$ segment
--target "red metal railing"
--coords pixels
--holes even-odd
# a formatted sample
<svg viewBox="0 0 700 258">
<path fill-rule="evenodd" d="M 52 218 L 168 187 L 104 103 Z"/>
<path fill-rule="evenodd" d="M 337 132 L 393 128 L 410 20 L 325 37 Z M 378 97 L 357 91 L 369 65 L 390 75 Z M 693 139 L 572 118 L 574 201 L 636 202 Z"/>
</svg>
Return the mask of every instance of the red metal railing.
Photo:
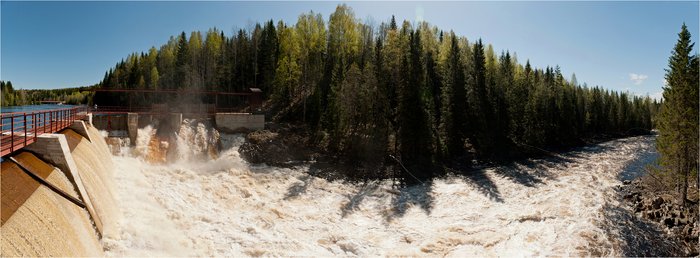
<svg viewBox="0 0 700 258">
<path fill-rule="evenodd" d="M 35 142 L 38 136 L 45 133 L 54 133 L 64 129 L 72 124 L 74 120 L 82 119 L 86 117 L 88 110 L 86 106 L 75 107 L 62 109 L 44 110 L 33 112 L 24 112 L 2 113 L 0 116 L 0 123 L 2 127 L 0 139 L 0 156 L 4 156 Z"/>
</svg>

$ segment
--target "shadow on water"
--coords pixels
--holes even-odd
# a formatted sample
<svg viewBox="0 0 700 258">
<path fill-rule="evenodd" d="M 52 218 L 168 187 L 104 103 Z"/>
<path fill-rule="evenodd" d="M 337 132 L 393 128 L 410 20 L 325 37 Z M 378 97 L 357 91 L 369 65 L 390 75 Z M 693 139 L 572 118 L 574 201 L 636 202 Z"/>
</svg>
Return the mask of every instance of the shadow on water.
<svg viewBox="0 0 700 258">
<path fill-rule="evenodd" d="M 387 222 L 391 221 L 394 219 L 403 217 L 411 206 L 416 206 L 422 209 L 426 214 L 430 215 L 434 204 L 434 198 L 432 194 L 433 182 L 430 180 L 420 184 L 398 188 L 398 193 L 392 197 L 391 208 L 388 213 L 385 214 L 385 218 Z"/>
<path fill-rule="evenodd" d="M 473 170 L 463 173 L 462 175 L 466 180 L 464 181 L 476 188 L 477 191 L 494 201 L 501 203 L 503 202 L 503 200 L 497 186 L 486 174 L 486 169 L 479 169 L 477 170 Z"/>
<path fill-rule="evenodd" d="M 600 143 L 583 146 L 574 148 L 564 154 L 566 156 L 574 158 L 581 158 L 581 153 L 593 154 L 597 154 L 610 151 L 615 149 L 614 146 L 611 146 L 605 142 L 601 143 Z"/>
<path fill-rule="evenodd" d="M 611 151 L 615 149 L 613 145 L 602 143 L 570 149 L 569 151 L 559 154 L 551 152 L 542 157 L 534 159 L 524 159 L 508 162 L 492 168 L 495 173 L 508 179 L 518 184 L 528 187 L 536 187 L 544 183 L 546 179 L 551 179 L 557 176 L 555 171 L 567 169 L 573 164 L 579 163 L 581 159 L 588 159 L 591 155 Z M 503 200 L 497 186 L 486 174 L 484 169 L 472 169 L 474 170 L 455 171 L 459 174 L 465 177 L 469 183 L 473 185 L 478 191 L 496 202 L 503 202 Z"/>
<path fill-rule="evenodd" d="M 544 183 L 544 179 L 550 179 L 558 176 L 553 171 L 559 169 L 559 170 L 566 169 L 573 164 L 579 163 L 581 159 L 589 159 L 590 155 L 613 151 L 615 148 L 609 144 L 599 143 L 570 149 L 567 151 L 560 153 L 549 152 L 538 158 L 525 159 L 517 160 L 506 163 L 494 168 L 495 173 L 509 179 L 513 182 L 529 187 L 536 187 L 540 184 Z"/>
<path fill-rule="evenodd" d="M 500 167 L 495 168 L 494 172 L 516 183 L 529 187 L 535 187 L 540 184 L 542 184 L 544 179 L 553 177 L 553 175 L 550 171 L 555 165 L 557 161 L 543 161 L 539 160 L 535 161 L 531 160 L 522 160 L 524 161 L 513 162 Z"/>
<path fill-rule="evenodd" d="M 352 195 L 348 194 L 344 196 L 349 200 L 345 204 L 341 206 L 342 217 L 344 218 L 354 212 L 358 210 L 361 204 L 367 196 L 372 195 L 375 191 L 379 189 L 379 182 L 371 182 L 365 181 L 360 187 L 357 192 Z"/>
<path fill-rule="evenodd" d="M 605 228 L 607 235 L 611 235 L 615 239 L 617 247 L 621 251 L 623 256 L 631 257 L 646 256 L 665 256 L 663 257 L 676 256 L 682 254 L 680 246 L 674 241 L 668 238 L 666 234 L 660 230 L 658 226 L 649 222 L 645 221 L 638 217 L 630 210 L 609 205 L 606 205 L 603 209 L 606 224 Z"/>
<path fill-rule="evenodd" d="M 314 179 L 313 176 L 307 175 L 303 175 L 303 176 L 296 178 L 302 182 L 296 182 L 291 185 L 288 189 L 283 200 L 288 200 L 293 199 L 298 197 L 307 191 L 313 179 Z"/>
</svg>

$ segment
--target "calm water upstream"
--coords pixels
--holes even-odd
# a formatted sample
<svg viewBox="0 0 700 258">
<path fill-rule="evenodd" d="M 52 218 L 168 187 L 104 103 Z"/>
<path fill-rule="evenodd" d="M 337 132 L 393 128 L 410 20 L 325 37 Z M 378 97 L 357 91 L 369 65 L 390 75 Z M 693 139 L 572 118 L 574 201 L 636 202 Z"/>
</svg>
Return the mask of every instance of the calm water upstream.
<svg viewBox="0 0 700 258">
<path fill-rule="evenodd" d="M 0 109 L 2 113 L 21 112 L 25 112 L 29 113 L 43 110 L 60 109 L 73 107 L 73 105 L 61 105 L 47 104 L 44 104 L 40 105 L 32 105 L 18 106 L 4 107 L 0 108 Z"/>
<path fill-rule="evenodd" d="M 2 114 L 11 113 L 30 113 L 39 112 L 47 110 L 65 109 L 75 107 L 74 105 L 63 105 L 45 104 L 40 105 L 29 105 L 21 106 L 1 107 L 0 110 Z M 24 116 L 17 116 L 12 119 L 14 122 L 14 127 L 19 128 L 23 130 Z M 3 118 L 1 123 L 2 123 L 2 131 L 10 130 L 12 127 L 12 121 L 10 121 L 10 118 Z M 32 123 L 32 116 L 27 116 L 27 121 L 30 126 Z"/>
</svg>

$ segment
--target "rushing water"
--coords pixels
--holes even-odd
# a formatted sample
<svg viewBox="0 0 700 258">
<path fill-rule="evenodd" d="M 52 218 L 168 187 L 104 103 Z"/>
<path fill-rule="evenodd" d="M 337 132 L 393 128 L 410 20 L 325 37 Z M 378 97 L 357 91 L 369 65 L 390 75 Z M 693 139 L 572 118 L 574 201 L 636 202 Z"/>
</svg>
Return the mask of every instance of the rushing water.
<svg viewBox="0 0 700 258">
<path fill-rule="evenodd" d="M 375 255 L 486 256 L 529 256 L 536 255 L 577 256 L 613 256 L 630 255 L 624 234 L 649 234 L 625 228 L 625 223 L 611 223 L 610 209 L 629 215 L 614 188 L 621 184 L 620 174 L 643 155 L 643 151 L 653 147 L 654 137 L 648 136 L 627 138 L 582 148 L 554 158 L 528 160 L 511 165 L 474 171 L 468 176 L 454 176 L 437 179 L 429 183 L 397 190 L 387 181 L 360 183 L 333 182 L 307 175 L 308 165 L 291 168 L 282 168 L 249 164 L 240 158 L 238 148 L 244 141 L 242 135 L 220 135 L 224 149 L 215 160 L 178 162 L 166 165 L 151 165 L 138 156 L 124 155 L 115 157 L 116 194 L 122 216 L 118 226 L 120 235 L 103 239 L 108 256 L 284 256 Z M 195 134 L 198 130 L 180 130 L 180 134 Z M 194 152 L 202 147 L 189 145 Z"/>
</svg>

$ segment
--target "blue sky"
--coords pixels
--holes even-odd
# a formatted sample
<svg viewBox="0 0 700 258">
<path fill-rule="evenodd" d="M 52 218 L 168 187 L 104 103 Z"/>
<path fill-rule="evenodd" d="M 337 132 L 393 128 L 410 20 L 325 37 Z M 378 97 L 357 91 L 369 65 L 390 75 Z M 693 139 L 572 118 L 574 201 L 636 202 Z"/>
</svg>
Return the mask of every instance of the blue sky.
<svg viewBox="0 0 700 258">
<path fill-rule="evenodd" d="M 579 82 L 642 95 L 660 96 L 664 72 L 682 22 L 687 24 L 696 43 L 698 38 L 699 2 L 686 2 L 347 2 L 354 10 L 357 18 L 377 24 L 390 18 L 393 13 L 400 20 L 414 21 L 423 19 L 444 30 L 452 30 L 472 41 L 479 38 L 493 45 L 497 52 L 505 49 L 515 53 L 522 64 L 528 59 L 537 67 L 559 65 L 566 76 L 576 73 Z M 326 20 L 339 2 L 15 2 L 1 1 L 0 6 L 0 80 L 11 81 L 16 88 L 58 88 L 91 85 L 98 82 L 107 70 L 130 53 L 146 51 L 152 46 L 158 47 L 166 42 L 171 35 L 216 27 L 230 35 L 239 28 L 251 28 L 257 21 L 262 22 L 271 19 L 294 23 L 300 13 L 312 10 L 323 15 Z"/>
</svg>

